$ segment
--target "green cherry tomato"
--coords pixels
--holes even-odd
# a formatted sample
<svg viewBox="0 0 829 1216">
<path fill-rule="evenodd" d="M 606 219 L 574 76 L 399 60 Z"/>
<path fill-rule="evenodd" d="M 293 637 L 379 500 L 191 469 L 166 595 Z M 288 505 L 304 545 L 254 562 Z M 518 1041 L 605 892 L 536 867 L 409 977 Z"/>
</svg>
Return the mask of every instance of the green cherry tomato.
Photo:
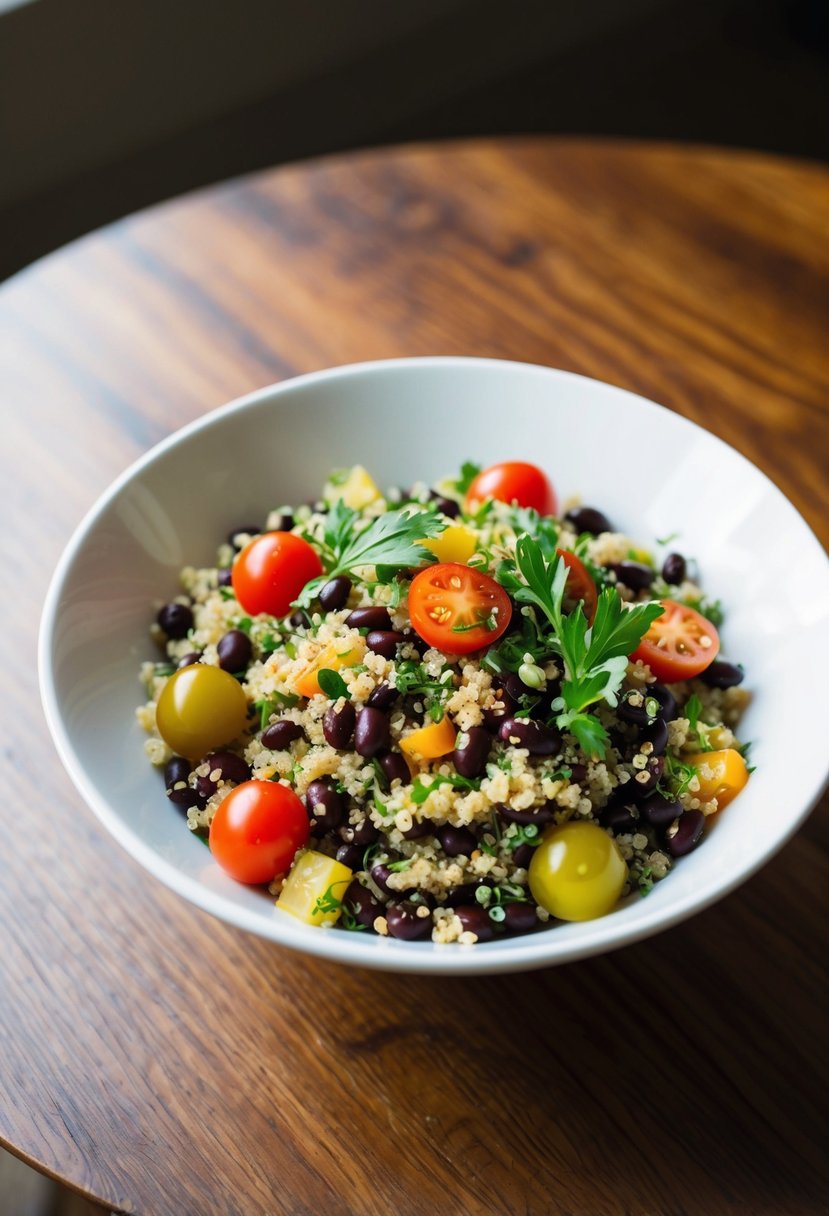
<svg viewBox="0 0 829 1216">
<path fill-rule="evenodd" d="M 528 873 L 530 890 L 536 902 L 558 919 L 568 921 L 583 921 L 600 917 L 611 911 L 620 897 L 627 875 L 626 864 L 615 841 L 598 825 L 586 822 L 575 822 L 547 829 L 531 860 Z"/>
<path fill-rule="evenodd" d="M 234 677 L 220 668 L 203 664 L 193 664 L 174 673 L 165 684 L 157 703 L 156 722 L 161 736 L 174 752 L 191 760 L 197 760 L 213 749 L 234 739 L 243 731 L 247 716 L 247 702 L 242 688 Z"/>
</svg>

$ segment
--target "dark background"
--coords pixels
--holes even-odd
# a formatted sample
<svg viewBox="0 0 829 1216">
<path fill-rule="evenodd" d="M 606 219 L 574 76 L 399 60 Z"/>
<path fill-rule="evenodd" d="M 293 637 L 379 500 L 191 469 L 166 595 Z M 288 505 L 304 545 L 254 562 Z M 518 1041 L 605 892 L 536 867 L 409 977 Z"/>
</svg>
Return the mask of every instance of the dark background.
<svg viewBox="0 0 829 1216">
<path fill-rule="evenodd" d="M 0 279 L 72 238 L 148 204 L 229 176 L 285 161 L 370 145 L 465 135 L 540 132 L 680 140 L 751 148 L 829 160 L 829 1 L 821 0 L 436 0 L 142 0 L 0 0 Z"/>
</svg>

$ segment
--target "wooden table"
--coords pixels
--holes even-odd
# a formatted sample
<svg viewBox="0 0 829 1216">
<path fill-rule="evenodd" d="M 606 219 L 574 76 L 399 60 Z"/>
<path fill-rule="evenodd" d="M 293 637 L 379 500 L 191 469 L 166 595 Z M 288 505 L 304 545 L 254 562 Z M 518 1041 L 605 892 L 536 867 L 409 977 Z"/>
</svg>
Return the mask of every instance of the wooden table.
<svg viewBox="0 0 829 1216">
<path fill-rule="evenodd" d="M 657 938 L 608 956 L 540 973 L 459 981 L 356 972 L 296 956 L 212 920 L 154 882 L 107 837 L 65 777 L 46 733 L 36 689 L 35 628 L 49 573 L 79 516 L 124 466 L 173 429 L 233 397 L 270 381 L 327 365 L 403 354 L 466 353 L 539 361 L 606 379 L 660 401 L 717 432 L 767 471 L 827 540 L 829 356 L 829 174 L 821 168 L 732 153 L 534 138 L 369 153 L 274 171 L 204 191 L 118 224 L 50 257 L 1 289 L 3 517 L 2 739 L 7 788 L 0 867 L 0 1140 L 26 1159 L 115 1209 L 152 1216 L 558 1214 L 814 1213 L 824 1209 L 829 1175 L 820 1150 L 827 1081 L 822 965 L 827 957 L 826 865 L 820 812 L 760 875 L 717 906 Z M 769 537 L 769 559 L 794 578 Z"/>
</svg>

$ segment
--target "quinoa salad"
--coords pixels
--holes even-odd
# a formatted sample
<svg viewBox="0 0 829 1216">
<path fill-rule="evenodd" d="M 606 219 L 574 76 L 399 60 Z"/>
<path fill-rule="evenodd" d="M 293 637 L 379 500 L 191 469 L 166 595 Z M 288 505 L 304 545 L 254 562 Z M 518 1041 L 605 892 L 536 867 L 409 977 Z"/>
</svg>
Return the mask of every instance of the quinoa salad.
<svg viewBox="0 0 829 1216">
<path fill-rule="evenodd" d="M 166 797 L 231 878 L 265 889 L 281 914 L 326 929 L 466 946 L 608 914 L 628 896 L 645 897 L 681 857 L 704 841 L 706 826 L 748 782 L 747 746 L 734 733 L 749 699 L 741 667 L 720 655 L 721 604 L 705 597 L 693 558 L 670 536 L 646 546 L 617 530 L 599 509 L 574 500 L 560 505 L 545 472 L 530 463 L 506 461 L 483 470 L 470 463 L 435 486 L 423 483 L 384 493 L 361 466 L 333 472 L 314 503 L 275 506 L 266 519 L 234 528 L 217 547 L 215 566 L 182 569 L 180 594 L 156 604 L 151 636 L 163 656 L 141 666 L 146 699 L 137 712 L 149 761 L 163 772 Z"/>
</svg>

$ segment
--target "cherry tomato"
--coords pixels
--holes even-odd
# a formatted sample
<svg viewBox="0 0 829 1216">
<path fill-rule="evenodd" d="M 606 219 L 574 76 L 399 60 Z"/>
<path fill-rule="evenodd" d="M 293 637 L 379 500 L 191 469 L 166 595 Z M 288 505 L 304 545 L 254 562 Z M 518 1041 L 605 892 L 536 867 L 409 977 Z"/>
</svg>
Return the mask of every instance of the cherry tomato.
<svg viewBox="0 0 829 1216">
<path fill-rule="evenodd" d="M 556 918 L 568 921 L 583 921 L 602 916 L 611 911 L 619 899 L 627 877 L 627 866 L 615 841 L 598 825 L 586 822 L 574 822 L 547 829 L 533 854 L 528 871 L 529 886 L 534 899 Z"/>
<path fill-rule="evenodd" d="M 268 781 L 252 780 L 238 785 L 221 803 L 213 818 L 209 833 L 210 849 L 219 865 L 237 881 L 248 884 L 263 884 L 271 881 L 276 875 L 287 871 L 298 849 L 306 843 L 310 834 L 310 826 L 306 809 L 296 794 L 285 785 Z"/>
<path fill-rule="evenodd" d="M 670 683 L 689 679 L 698 675 L 708 667 L 717 655 L 720 647 L 719 636 L 714 626 L 697 611 L 685 605 L 667 599 L 660 602 L 664 612 L 653 623 L 640 644 L 629 658 L 646 662 L 659 681 Z"/>
<path fill-rule="evenodd" d="M 571 551 L 556 549 L 557 553 L 567 566 L 569 571 L 566 586 L 567 596 L 575 602 L 582 600 L 585 614 L 589 623 L 593 622 L 596 612 L 598 601 L 597 587 L 582 561 Z"/>
<path fill-rule="evenodd" d="M 466 497 L 467 504 L 478 503 L 490 498 L 524 507 L 531 507 L 543 515 L 555 515 L 557 503 L 556 496 L 551 484 L 541 469 L 531 463 L 516 461 L 509 461 L 496 464 L 485 469 L 476 476 L 469 487 Z"/>
<path fill-rule="evenodd" d="M 696 769 L 699 785 L 699 797 L 705 801 L 716 799 L 720 811 L 738 795 L 749 781 L 749 772 L 743 756 L 734 748 L 689 755 L 686 760 Z"/>
<path fill-rule="evenodd" d="M 252 540 L 242 549 L 232 569 L 232 585 L 238 601 L 247 613 L 254 615 L 265 613 L 274 616 L 286 616 L 292 602 L 307 583 L 322 573 L 322 566 L 319 556 L 307 541 L 291 533 L 278 531 L 266 533 Z"/>
<path fill-rule="evenodd" d="M 502 635 L 508 627 L 511 615 L 511 604 L 505 591 L 494 579 L 465 565 L 449 562 L 429 566 L 419 572 L 412 581 L 409 592 L 409 610 L 412 625 L 420 637 L 430 645 L 451 654 L 467 654 L 489 645 Z"/>
<path fill-rule="evenodd" d="M 246 697 L 240 685 L 234 677 L 220 668 L 200 663 L 182 668 L 169 677 L 159 697 L 156 709 L 156 722 L 161 736 L 174 752 L 191 760 L 199 759 L 212 750 L 235 739 L 244 730 L 247 714 Z"/>
</svg>

